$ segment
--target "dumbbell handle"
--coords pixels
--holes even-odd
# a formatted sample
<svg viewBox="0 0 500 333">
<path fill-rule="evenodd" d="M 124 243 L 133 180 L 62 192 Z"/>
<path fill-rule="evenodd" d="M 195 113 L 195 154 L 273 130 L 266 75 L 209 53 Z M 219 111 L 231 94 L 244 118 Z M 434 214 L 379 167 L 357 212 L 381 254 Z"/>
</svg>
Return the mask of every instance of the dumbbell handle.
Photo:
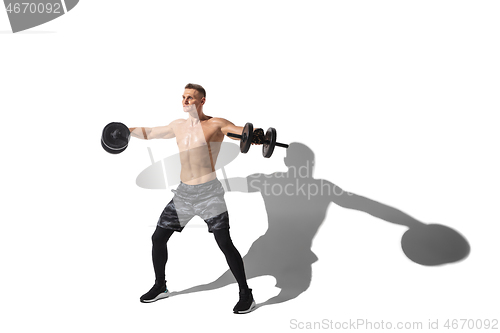
<svg viewBox="0 0 500 333">
<path fill-rule="evenodd" d="M 242 137 L 242 135 L 240 135 L 232 133 L 227 133 L 227 136 L 241 139 Z M 287 148 L 290 146 L 287 144 L 285 144 L 277 142 L 276 143 L 275 145 L 280 147 Z M 269 141 L 267 140 L 263 142 L 266 144 L 269 144 Z"/>
<path fill-rule="evenodd" d="M 227 136 L 241 139 L 242 137 L 242 135 L 240 135 L 232 133 L 227 133 Z"/>
<path fill-rule="evenodd" d="M 290 146 L 287 144 L 285 144 L 277 142 L 276 143 L 275 145 L 280 147 L 287 148 Z M 265 142 L 268 143 L 268 141 Z"/>
</svg>

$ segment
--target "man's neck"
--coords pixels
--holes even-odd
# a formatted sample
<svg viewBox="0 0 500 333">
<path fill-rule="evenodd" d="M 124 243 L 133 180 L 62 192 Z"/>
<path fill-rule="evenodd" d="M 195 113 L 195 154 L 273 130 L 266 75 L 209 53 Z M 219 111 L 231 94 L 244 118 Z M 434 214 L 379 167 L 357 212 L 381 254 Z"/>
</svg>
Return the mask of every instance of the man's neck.
<svg viewBox="0 0 500 333">
<path fill-rule="evenodd" d="M 200 122 L 206 120 L 210 118 L 202 113 L 204 112 L 201 111 L 200 114 L 189 114 L 189 116 L 187 120 L 190 125 L 191 126 L 195 126 L 200 124 Z"/>
</svg>

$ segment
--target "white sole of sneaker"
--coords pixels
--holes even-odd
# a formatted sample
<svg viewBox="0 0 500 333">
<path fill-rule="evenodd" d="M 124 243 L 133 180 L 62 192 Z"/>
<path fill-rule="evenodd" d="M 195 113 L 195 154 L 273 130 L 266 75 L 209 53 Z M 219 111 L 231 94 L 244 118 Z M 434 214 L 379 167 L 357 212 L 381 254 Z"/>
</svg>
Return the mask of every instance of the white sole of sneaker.
<svg viewBox="0 0 500 333">
<path fill-rule="evenodd" d="M 247 310 L 235 312 L 237 314 L 244 314 L 248 313 L 252 311 L 256 308 L 256 304 L 255 301 L 253 301 L 249 309 Z"/>
<path fill-rule="evenodd" d="M 154 298 L 155 299 L 147 300 L 141 300 L 142 303 L 149 303 L 154 302 L 161 299 L 168 298 L 170 294 L 170 292 L 166 291 L 168 292 L 165 292 L 161 293 Z"/>
</svg>

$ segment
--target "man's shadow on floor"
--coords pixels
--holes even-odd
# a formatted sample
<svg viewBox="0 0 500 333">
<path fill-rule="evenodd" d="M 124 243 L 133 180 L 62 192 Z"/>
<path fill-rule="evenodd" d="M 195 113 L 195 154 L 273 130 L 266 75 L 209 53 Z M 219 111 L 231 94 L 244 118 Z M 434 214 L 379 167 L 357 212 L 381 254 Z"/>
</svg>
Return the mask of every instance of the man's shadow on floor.
<svg viewBox="0 0 500 333">
<path fill-rule="evenodd" d="M 466 258 L 471 250 L 466 239 L 453 229 L 437 224 L 425 224 L 397 209 L 356 194 L 345 191 L 329 181 L 313 178 L 314 160 L 314 152 L 304 144 L 292 142 L 286 152 L 285 164 L 288 168 L 288 172 L 277 172 L 269 175 L 256 174 L 243 178 L 231 178 L 225 184 L 227 191 L 260 192 L 263 198 L 268 217 L 268 230 L 252 244 L 247 254 L 243 257 L 247 279 L 269 275 L 277 279 L 276 287 L 281 288 L 279 294 L 258 305 L 257 307 L 285 302 L 295 298 L 308 289 L 311 282 L 312 270 L 311 265 L 318 259 L 311 249 L 313 240 L 325 218 L 328 206 L 332 201 L 342 207 L 365 212 L 373 216 L 391 223 L 408 227 L 402 238 L 402 248 L 407 257 L 416 263 L 428 266 L 441 265 L 458 261 Z M 172 292 L 171 296 L 216 289 L 236 282 L 231 272 L 228 270 L 212 282 L 176 292 Z"/>
</svg>

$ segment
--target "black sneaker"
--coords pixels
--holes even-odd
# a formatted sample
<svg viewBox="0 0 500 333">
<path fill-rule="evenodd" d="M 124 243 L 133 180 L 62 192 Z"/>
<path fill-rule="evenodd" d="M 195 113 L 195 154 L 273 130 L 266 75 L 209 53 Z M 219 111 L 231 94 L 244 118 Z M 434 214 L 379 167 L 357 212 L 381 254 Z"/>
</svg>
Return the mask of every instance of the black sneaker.
<svg viewBox="0 0 500 333">
<path fill-rule="evenodd" d="M 155 284 L 148 292 L 140 297 L 140 301 L 143 303 L 148 303 L 156 301 L 165 298 L 169 297 L 170 294 L 166 286 L 165 282 L 164 284 L 160 285 Z"/>
<path fill-rule="evenodd" d="M 240 297 L 239 301 L 235 306 L 232 311 L 237 314 L 243 314 L 248 313 L 254 310 L 256 306 L 252 293 L 252 289 L 249 289 L 245 291 L 240 291 L 239 296 Z"/>
</svg>

